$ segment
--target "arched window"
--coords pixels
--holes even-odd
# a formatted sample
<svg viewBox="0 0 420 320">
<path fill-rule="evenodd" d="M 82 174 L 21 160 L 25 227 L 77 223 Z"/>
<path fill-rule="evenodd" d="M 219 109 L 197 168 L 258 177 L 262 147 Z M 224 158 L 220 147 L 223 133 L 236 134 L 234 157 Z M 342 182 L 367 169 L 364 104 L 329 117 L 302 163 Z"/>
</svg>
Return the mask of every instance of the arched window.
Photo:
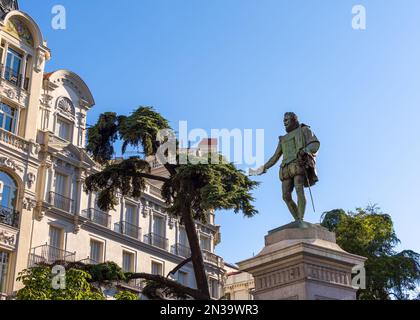
<svg viewBox="0 0 420 320">
<path fill-rule="evenodd" d="M 57 99 L 56 114 L 56 121 L 55 132 L 57 136 L 66 141 L 72 142 L 73 130 L 73 123 L 75 115 L 75 109 L 71 100 L 65 97 L 61 97 Z"/>
<path fill-rule="evenodd" d="M 17 121 L 17 110 L 3 103 L 0 103 L 0 128 L 13 133 L 16 133 Z"/>
<path fill-rule="evenodd" d="M 11 176 L 6 173 L 2 171 L 0 171 L 0 203 L 1 207 L 10 209 L 14 209 L 16 208 L 17 198 L 17 185 L 15 181 Z"/>
<path fill-rule="evenodd" d="M 17 195 L 18 191 L 16 182 L 11 176 L 4 172 L 0 170 L 0 222 L 14 227 L 18 227 L 18 215 L 16 211 L 17 199 Z"/>
</svg>

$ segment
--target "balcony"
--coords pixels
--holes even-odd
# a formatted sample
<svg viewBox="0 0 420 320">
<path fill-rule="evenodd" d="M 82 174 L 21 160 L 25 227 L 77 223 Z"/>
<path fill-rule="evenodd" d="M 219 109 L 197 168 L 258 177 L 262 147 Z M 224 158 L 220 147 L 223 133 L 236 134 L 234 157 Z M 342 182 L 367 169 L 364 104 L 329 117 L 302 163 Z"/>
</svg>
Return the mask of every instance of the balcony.
<svg viewBox="0 0 420 320">
<path fill-rule="evenodd" d="M 18 212 L 13 209 L 0 206 L 0 223 L 16 228 L 20 227 L 19 226 L 19 212 Z"/>
<path fill-rule="evenodd" d="M 75 258 L 76 254 L 75 252 L 70 252 L 57 248 L 45 244 L 45 245 L 40 246 L 32 249 L 30 260 L 30 267 L 35 265 L 44 263 L 45 264 L 51 264 L 57 262 L 57 261 L 62 262 L 75 262 Z"/>
<path fill-rule="evenodd" d="M 162 249 L 167 251 L 168 249 L 168 239 L 163 237 L 159 235 L 154 233 L 151 233 L 144 236 L 144 242 L 151 245 Z"/>
<path fill-rule="evenodd" d="M 222 258 L 211 252 L 206 250 L 202 250 L 203 257 L 204 261 L 211 264 L 219 267 L 222 268 L 224 267 L 224 262 Z"/>
<path fill-rule="evenodd" d="M 54 192 L 50 192 L 49 197 L 49 203 L 56 208 L 65 211 L 70 214 L 74 214 L 74 202 L 73 200 L 62 195 L 58 194 Z"/>
<path fill-rule="evenodd" d="M 114 225 L 115 231 L 127 236 L 141 241 L 141 228 L 137 226 L 127 222 L 123 221 L 119 222 L 121 223 L 117 223 Z"/>
<path fill-rule="evenodd" d="M 5 130 L 1 128 L 0 129 L 0 142 L 4 143 L 11 146 L 12 147 L 19 150 L 19 151 L 28 152 L 29 148 L 29 143 L 25 140 L 24 139 L 17 136 L 11 132 Z"/>
<path fill-rule="evenodd" d="M 152 185 L 148 185 L 146 190 L 149 194 L 158 198 L 162 198 L 161 189 L 157 187 Z"/>
<path fill-rule="evenodd" d="M 86 219 L 96 224 L 100 225 L 104 227 L 109 228 L 111 227 L 111 215 L 96 209 L 91 208 L 89 209 L 83 210 L 81 213 L 81 217 Z"/>
<path fill-rule="evenodd" d="M 28 90 L 29 86 L 29 78 L 25 78 L 15 70 L 8 67 L 3 66 L 5 65 L 0 65 L 1 73 L 2 77 L 6 80 L 13 85 L 17 87 L 22 88 L 22 82 L 23 84 L 23 88 L 24 90 Z"/>
<path fill-rule="evenodd" d="M 191 252 L 190 248 L 186 246 L 179 243 L 176 243 L 178 244 L 172 246 L 171 249 L 171 251 L 172 253 L 184 258 L 188 258 L 191 256 Z"/>
</svg>

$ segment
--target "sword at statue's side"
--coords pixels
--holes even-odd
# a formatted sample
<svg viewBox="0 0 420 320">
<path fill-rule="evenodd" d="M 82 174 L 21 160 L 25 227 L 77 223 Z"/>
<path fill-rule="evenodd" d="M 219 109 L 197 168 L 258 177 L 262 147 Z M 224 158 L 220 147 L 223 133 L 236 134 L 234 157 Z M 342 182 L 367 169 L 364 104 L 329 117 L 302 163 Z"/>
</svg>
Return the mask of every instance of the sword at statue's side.
<svg viewBox="0 0 420 320">
<path fill-rule="evenodd" d="M 308 185 L 308 187 L 310 194 L 311 201 L 314 212 L 315 214 L 316 212 L 313 195 L 312 192 L 309 178 L 307 172 L 308 167 L 309 169 L 308 161 L 307 157 L 309 156 L 306 154 L 306 159 L 302 161 L 302 162 L 304 169 L 305 174 L 306 182 Z"/>
<path fill-rule="evenodd" d="M 307 174 L 306 167 L 305 170 L 305 176 L 307 181 L 310 194 L 312 204 L 314 212 L 315 213 L 316 213 L 314 201 L 312 193 L 309 179 Z"/>
</svg>

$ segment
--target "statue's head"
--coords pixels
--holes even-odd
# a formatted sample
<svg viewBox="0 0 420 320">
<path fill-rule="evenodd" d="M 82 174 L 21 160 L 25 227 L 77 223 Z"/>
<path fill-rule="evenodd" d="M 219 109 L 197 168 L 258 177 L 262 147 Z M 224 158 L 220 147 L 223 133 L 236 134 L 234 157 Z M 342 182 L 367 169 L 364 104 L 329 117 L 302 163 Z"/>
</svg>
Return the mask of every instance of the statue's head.
<svg viewBox="0 0 420 320">
<path fill-rule="evenodd" d="M 298 118 L 296 114 L 292 112 L 286 112 L 284 116 L 284 124 L 285 128 L 288 133 L 293 131 L 294 130 L 299 127 L 299 123 Z"/>
</svg>

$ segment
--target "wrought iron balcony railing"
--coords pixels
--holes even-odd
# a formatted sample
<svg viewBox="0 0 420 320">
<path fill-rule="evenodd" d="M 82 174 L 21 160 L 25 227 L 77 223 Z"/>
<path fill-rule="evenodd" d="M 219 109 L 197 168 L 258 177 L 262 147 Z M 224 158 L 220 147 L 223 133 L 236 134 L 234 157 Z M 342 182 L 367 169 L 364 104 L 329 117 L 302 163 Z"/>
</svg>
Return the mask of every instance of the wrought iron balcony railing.
<svg viewBox="0 0 420 320">
<path fill-rule="evenodd" d="M 74 214 L 74 201 L 71 199 L 59 194 L 54 192 L 50 192 L 49 197 L 49 203 L 54 206 L 54 207 L 62 210 L 67 212 L 71 214 Z"/>
<path fill-rule="evenodd" d="M 121 221 L 121 222 L 115 224 L 115 231 L 130 237 L 141 241 L 141 228 L 133 224 L 129 223 L 125 221 Z"/>
<path fill-rule="evenodd" d="M 162 249 L 164 250 L 168 250 L 168 239 L 163 237 L 163 236 L 153 233 L 150 233 L 144 236 L 144 242 L 146 243 Z"/>
<path fill-rule="evenodd" d="M 83 210 L 81 213 L 81 217 L 85 218 L 94 223 L 103 226 L 107 228 L 111 228 L 111 215 L 108 214 L 99 210 L 92 208 L 88 208 L 90 209 Z"/>
<path fill-rule="evenodd" d="M 191 252 L 190 248 L 182 244 L 178 243 L 171 247 L 171 251 L 172 253 L 184 258 L 187 258 L 191 256 Z"/>
<path fill-rule="evenodd" d="M 31 266 L 42 263 L 52 264 L 58 261 L 67 262 L 75 262 L 76 252 L 69 252 L 46 244 L 32 249 L 31 257 L 30 262 Z"/>
<path fill-rule="evenodd" d="M 13 209 L 0 206 L 0 223 L 1 223 L 17 228 L 19 227 L 19 212 Z"/>
</svg>

